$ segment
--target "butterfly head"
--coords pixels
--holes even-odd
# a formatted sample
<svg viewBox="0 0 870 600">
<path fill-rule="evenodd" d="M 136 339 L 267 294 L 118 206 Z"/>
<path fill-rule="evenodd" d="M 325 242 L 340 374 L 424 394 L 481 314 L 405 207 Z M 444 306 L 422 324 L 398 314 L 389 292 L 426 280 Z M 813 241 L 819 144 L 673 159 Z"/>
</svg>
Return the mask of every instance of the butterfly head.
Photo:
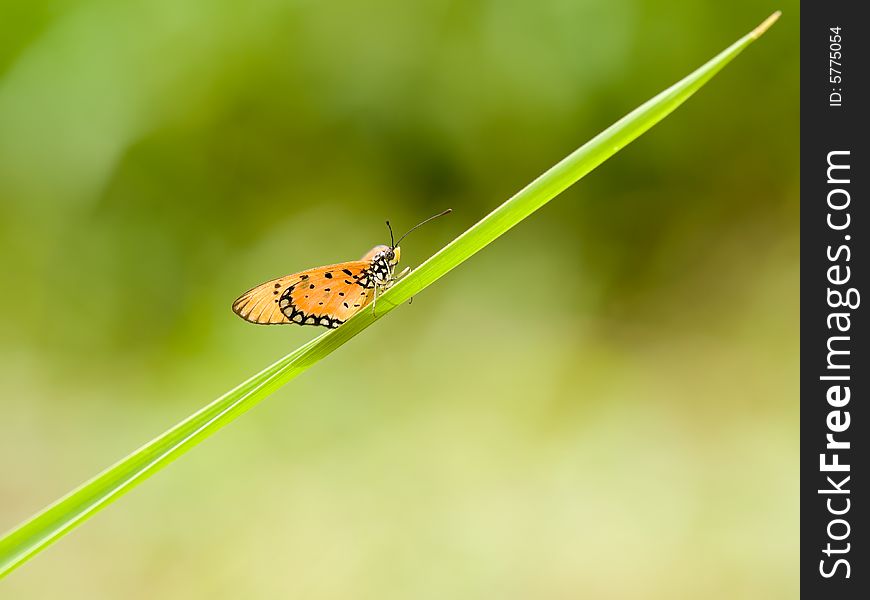
<svg viewBox="0 0 870 600">
<path fill-rule="evenodd" d="M 396 246 L 397 247 L 388 247 L 384 252 L 384 258 L 390 266 L 395 267 L 399 263 L 400 259 L 400 247 Z"/>
<path fill-rule="evenodd" d="M 420 223 L 409 230 L 396 241 L 393 234 L 393 231 L 388 220 L 386 223 L 390 233 L 391 242 L 389 246 L 384 245 L 376 247 L 368 254 L 372 256 L 372 270 L 374 277 L 381 285 L 392 281 L 395 268 L 399 262 L 401 251 L 398 244 L 412 231 L 424 224 L 436 218 L 451 213 L 451 208 Z"/>
</svg>

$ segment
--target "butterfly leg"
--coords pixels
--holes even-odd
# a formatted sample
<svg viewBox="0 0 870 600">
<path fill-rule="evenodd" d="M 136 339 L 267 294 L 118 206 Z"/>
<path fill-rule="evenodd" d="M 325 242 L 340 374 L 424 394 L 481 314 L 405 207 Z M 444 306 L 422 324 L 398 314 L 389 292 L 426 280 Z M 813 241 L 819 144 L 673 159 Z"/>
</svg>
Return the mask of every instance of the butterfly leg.
<svg viewBox="0 0 870 600">
<path fill-rule="evenodd" d="M 403 271 L 396 276 L 392 277 L 385 282 L 384 289 L 388 289 L 403 277 L 410 271 L 410 267 L 406 267 Z"/>
<path fill-rule="evenodd" d="M 405 269 L 400 273 L 396 279 L 399 279 L 405 276 L 409 272 L 410 268 L 411 267 L 405 267 Z M 413 301 L 413 297 L 414 296 L 410 297 L 408 302 L 409 306 Z"/>
<path fill-rule="evenodd" d="M 378 293 L 381 289 L 385 290 L 390 288 L 393 284 L 406 275 L 410 271 L 410 267 L 405 267 L 398 275 L 387 280 L 382 286 L 376 285 L 374 287 L 374 297 L 372 303 L 372 315 L 376 317 L 376 305 Z"/>
<path fill-rule="evenodd" d="M 410 267 L 405 267 L 398 275 L 392 278 L 388 282 L 388 287 L 390 287 L 396 282 L 402 278 L 407 275 L 410 270 Z M 408 302 L 408 304 L 411 304 L 413 300 L 413 297 L 411 297 Z"/>
</svg>

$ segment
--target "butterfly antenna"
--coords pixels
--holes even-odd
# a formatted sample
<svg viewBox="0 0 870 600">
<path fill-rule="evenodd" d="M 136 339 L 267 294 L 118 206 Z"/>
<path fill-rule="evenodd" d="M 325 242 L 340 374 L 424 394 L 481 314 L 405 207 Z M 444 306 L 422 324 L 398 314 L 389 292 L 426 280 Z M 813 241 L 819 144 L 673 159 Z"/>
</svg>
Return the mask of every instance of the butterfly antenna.
<svg viewBox="0 0 870 600">
<path fill-rule="evenodd" d="M 401 236 L 398 241 L 391 245 L 395 248 L 408 234 L 409 234 L 423 225 L 435 219 L 446 215 L 452 212 L 452 209 L 447 209 L 440 213 L 428 218 L 414 226 Z"/>
<path fill-rule="evenodd" d="M 386 221 L 386 226 L 387 226 L 390 233 L 391 239 L 391 247 L 395 248 L 396 245 L 393 240 L 394 240 L 393 230 L 392 229 L 389 220 Z"/>
</svg>

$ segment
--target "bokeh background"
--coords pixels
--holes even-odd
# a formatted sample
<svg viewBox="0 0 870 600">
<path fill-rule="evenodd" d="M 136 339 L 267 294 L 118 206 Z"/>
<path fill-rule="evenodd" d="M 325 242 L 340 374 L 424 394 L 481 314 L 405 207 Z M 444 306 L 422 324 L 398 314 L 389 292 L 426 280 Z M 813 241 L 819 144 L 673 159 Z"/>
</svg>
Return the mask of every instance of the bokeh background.
<svg viewBox="0 0 870 600">
<path fill-rule="evenodd" d="M 448 206 L 455 214 L 417 232 L 403 244 L 403 264 L 416 265 L 573 148 L 737 39 L 779 7 L 785 14 L 775 27 L 675 114 L 504 237 L 227 428 L 4 580 L 0 597 L 22 599 L 278 598 L 343 599 L 795 598 L 798 591 L 798 2 L 663 2 L 659 0 L 419 1 L 37 0 L 2 4 L 0 23 L 0 531 L 8 528 L 319 332 L 310 328 L 252 326 L 231 315 L 230 302 L 254 283 L 307 267 L 356 258 L 386 237 L 385 218 L 401 230 Z"/>
</svg>

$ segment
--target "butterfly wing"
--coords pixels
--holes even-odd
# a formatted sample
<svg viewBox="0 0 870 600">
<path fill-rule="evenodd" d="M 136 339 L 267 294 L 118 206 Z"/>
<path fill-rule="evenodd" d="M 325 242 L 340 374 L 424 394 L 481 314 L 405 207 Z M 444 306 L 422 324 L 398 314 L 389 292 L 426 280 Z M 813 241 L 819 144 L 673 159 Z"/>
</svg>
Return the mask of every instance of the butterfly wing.
<svg viewBox="0 0 870 600">
<path fill-rule="evenodd" d="M 260 324 L 276 324 L 291 323 L 290 319 L 283 313 L 280 307 L 280 297 L 290 287 L 300 281 L 300 274 L 292 274 L 271 280 L 257 286 L 247 291 L 233 302 L 232 309 L 240 317 L 250 322 Z"/>
<path fill-rule="evenodd" d="M 369 274 L 370 261 L 354 261 L 309 270 L 300 274 L 301 279 L 298 283 L 289 287 L 279 302 L 285 315 L 293 322 L 305 325 L 317 325 L 336 328 L 369 303 L 373 296 L 373 282 Z"/>
<path fill-rule="evenodd" d="M 266 282 L 248 291 L 233 303 L 233 311 L 247 321 L 260 324 L 273 324 L 292 323 L 336 328 L 371 301 L 374 283 L 369 274 L 370 261 L 352 261 L 308 270 Z"/>
</svg>

